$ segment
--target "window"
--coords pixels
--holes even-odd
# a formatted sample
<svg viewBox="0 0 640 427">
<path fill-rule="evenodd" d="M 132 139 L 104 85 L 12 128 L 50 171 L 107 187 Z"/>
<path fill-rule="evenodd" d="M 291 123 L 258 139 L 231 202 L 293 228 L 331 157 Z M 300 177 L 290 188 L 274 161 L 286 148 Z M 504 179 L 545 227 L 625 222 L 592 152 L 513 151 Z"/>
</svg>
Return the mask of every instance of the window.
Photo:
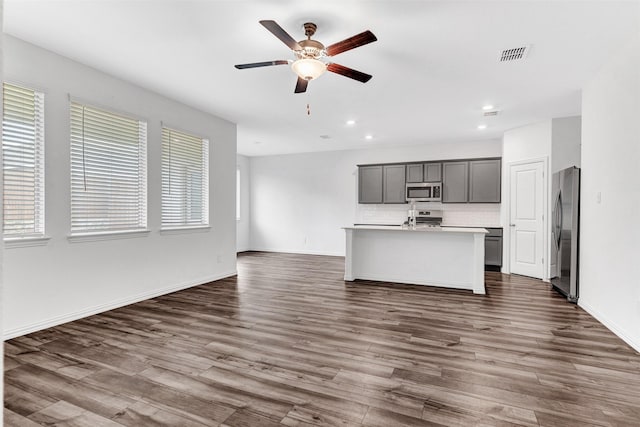
<svg viewBox="0 0 640 427">
<path fill-rule="evenodd" d="M 209 222 L 209 157 L 208 152 L 209 144 L 208 140 L 179 131 L 163 127 L 162 132 L 162 228 L 177 228 L 207 226 Z"/>
<path fill-rule="evenodd" d="M 123 115 L 72 102 L 71 111 L 71 234 L 120 232 L 142 230 L 146 229 L 147 218 L 146 147 L 146 123 Z"/>
<path fill-rule="evenodd" d="M 241 176 L 240 169 L 239 166 L 236 170 L 236 220 L 240 220 L 241 219 L 240 214 L 241 210 Z"/>
<path fill-rule="evenodd" d="M 2 147 L 3 152 L 4 210 L 3 230 L 5 238 L 20 237 L 43 237 L 44 231 L 44 94 L 25 88 L 5 83 L 3 87 L 3 114 Z"/>
</svg>

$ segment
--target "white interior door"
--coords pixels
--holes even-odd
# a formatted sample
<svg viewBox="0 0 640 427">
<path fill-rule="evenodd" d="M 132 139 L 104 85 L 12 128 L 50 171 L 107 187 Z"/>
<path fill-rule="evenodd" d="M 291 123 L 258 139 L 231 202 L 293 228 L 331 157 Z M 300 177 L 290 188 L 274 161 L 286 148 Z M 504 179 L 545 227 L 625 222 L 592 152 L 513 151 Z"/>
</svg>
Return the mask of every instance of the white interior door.
<svg viewBox="0 0 640 427">
<path fill-rule="evenodd" d="M 510 267 L 511 273 L 519 274 L 543 279 L 544 275 L 544 177 L 544 163 L 540 161 L 530 163 L 510 165 Z"/>
</svg>

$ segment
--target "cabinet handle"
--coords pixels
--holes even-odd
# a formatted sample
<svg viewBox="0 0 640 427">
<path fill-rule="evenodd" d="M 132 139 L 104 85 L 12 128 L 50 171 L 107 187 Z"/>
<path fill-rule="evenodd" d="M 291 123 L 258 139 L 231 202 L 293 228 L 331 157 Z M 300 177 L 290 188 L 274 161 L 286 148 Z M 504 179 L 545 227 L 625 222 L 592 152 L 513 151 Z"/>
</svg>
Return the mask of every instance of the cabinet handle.
<svg viewBox="0 0 640 427">
<path fill-rule="evenodd" d="M 510 224 L 510 227 L 514 227 L 517 225 L 515 224 Z"/>
</svg>

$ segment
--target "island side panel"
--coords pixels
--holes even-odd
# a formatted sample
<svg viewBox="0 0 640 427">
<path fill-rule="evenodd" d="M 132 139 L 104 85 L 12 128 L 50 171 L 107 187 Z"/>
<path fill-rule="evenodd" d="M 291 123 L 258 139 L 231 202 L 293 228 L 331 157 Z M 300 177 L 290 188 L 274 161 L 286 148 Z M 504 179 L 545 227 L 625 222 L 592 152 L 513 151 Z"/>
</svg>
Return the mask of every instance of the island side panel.
<svg viewBox="0 0 640 427">
<path fill-rule="evenodd" d="M 485 233 L 474 233 L 474 250 L 475 254 L 474 258 L 473 291 L 476 294 L 486 294 L 485 287 L 484 262 L 485 258 Z"/>
<path fill-rule="evenodd" d="M 389 230 L 353 229 L 351 247 L 350 278 L 436 286 L 461 289 L 480 290 L 477 278 L 477 264 L 483 262 L 483 258 L 477 258 L 476 233 L 457 232 Z"/>
<path fill-rule="evenodd" d="M 344 281 L 354 281 L 355 279 L 353 275 L 353 254 L 352 250 L 353 242 L 353 229 L 345 229 L 346 238 L 345 259 L 345 270 Z"/>
</svg>

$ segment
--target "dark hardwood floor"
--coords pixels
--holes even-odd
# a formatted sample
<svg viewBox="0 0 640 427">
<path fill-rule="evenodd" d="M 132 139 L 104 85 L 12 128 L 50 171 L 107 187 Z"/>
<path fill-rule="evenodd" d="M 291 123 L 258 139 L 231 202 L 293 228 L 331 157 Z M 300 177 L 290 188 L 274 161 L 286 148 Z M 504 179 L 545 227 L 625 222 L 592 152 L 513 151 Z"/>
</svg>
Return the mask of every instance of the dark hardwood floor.
<svg viewBox="0 0 640 427">
<path fill-rule="evenodd" d="M 253 252 L 239 256 L 238 277 L 199 286 L 7 341 L 5 345 L 5 423 L 9 426 L 218 426 L 324 425 L 369 426 L 431 425 L 458 426 L 640 426 L 640 355 L 577 306 L 569 304 L 542 281 L 490 272 L 486 274 L 488 295 L 482 296 L 463 291 L 363 281 L 343 283 L 343 258 Z"/>
</svg>

